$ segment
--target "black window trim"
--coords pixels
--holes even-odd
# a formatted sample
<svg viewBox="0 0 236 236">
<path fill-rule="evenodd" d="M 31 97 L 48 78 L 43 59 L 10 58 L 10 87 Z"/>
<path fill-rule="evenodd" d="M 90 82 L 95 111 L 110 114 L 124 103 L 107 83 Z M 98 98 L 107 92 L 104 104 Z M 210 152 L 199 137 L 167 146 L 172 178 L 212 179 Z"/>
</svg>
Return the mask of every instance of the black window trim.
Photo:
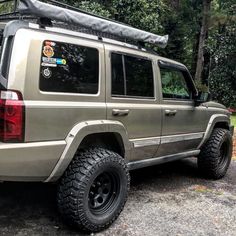
<svg viewBox="0 0 236 236">
<path fill-rule="evenodd" d="M 191 97 L 189 99 L 181 98 L 165 98 L 163 97 L 163 100 L 167 100 L 182 101 L 187 101 L 191 102 L 195 99 L 193 98 L 198 95 L 198 91 L 194 83 L 191 75 L 187 68 L 184 66 L 180 65 L 165 61 L 161 60 L 158 60 L 158 64 L 161 71 L 161 68 L 170 69 L 181 72 L 183 75 L 188 87 L 189 88 L 191 93 Z M 161 80 L 163 79 L 161 78 L 160 78 Z M 163 96 L 163 92 L 162 95 Z"/>
<path fill-rule="evenodd" d="M 156 86 L 154 69 L 155 63 L 154 65 L 154 60 L 148 57 L 137 55 L 120 51 L 113 50 L 109 52 L 110 63 L 111 73 L 112 71 L 112 64 L 111 57 L 113 53 L 118 54 L 122 56 L 122 63 L 123 67 L 124 79 L 125 90 L 127 90 L 126 85 L 126 69 L 124 61 L 124 56 L 128 56 L 137 58 L 146 60 L 151 62 L 152 66 L 153 82 L 153 97 L 133 96 L 129 95 L 117 95 L 112 94 L 112 78 L 111 81 L 111 97 L 116 99 L 120 98 L 121 99 L 129 99 L 142 100 L 155 101 L 156 99 L 156 93 L 155 86 Z M 127 94 L 127 91 L 125 91 L 126 93 Z"/>
</svg>

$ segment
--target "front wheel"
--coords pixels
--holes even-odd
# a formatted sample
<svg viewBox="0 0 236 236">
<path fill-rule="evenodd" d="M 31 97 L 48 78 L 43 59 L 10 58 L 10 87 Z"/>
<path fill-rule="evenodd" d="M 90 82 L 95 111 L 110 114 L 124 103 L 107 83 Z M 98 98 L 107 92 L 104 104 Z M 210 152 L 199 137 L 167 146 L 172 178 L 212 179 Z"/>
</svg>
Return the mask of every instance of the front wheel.
<svg viewBox="0 0 236 236">
<path fill-rule="evenodd" d="M 59 185 L 57 202 L 59 210 L 63 218 L 70 224 L 78 228 L 86 231 L 95 232 L 105 229 L 118 217 L 123 208 L 127 198 L 130 181 L 129 173 L 124 159 L 116 153 L 100 148 L 93 148 L 77 154 L 63 176 Z"/>
<path fill-rule="evenodd" d="M 229 131 L 225 129 L 219 128 L 215 128 L 217 129 L 214 129 L 211 136 L 207 142 L 206 142 L 202 148 L 198 158 L 198 166 L 199 170 L 203 173 L 204 176 L 213 179 L 219 179 L 224 177 L 227 171 L 231 161 L 232 155 L 232 137 Z"/>
</svg>

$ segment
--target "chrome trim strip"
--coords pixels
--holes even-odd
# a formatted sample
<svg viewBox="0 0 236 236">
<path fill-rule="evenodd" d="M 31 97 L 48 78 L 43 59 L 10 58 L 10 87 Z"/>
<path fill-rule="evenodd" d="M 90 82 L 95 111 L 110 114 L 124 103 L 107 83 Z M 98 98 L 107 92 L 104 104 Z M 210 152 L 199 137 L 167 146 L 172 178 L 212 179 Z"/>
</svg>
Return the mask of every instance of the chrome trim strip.
<svg viewBox="0 0 236 236">
<path fill-rule="evenodd" d="M 133 144 L 134 148 L 138 148 L 148 146 L 150 146 L 164 144 L 184 141 L 196 139 L 201 139 L 203 138 L 205 133 L 204 132 L 200 132 L 198 133 L 182 134 L 178 135 L 174 135 L 159 137 L 155 137 L 139 139 L 134 139 L 130 140 Z"/>
<path fill-rule="evenodd" d="M 175 142 L 187 141 L 188 140 L 199 139 L 203 138 L 204 134 L 204 132 L 199 132 L 201 133 L 197 133 L 183 134 L 177 135 L 165 136 L 161 137 L 161 144 L 163 144 Z"/>
<path fill-rule="evenodd" d="M 66 142 L 63 140 L 59 140 L 61 141 L 47 141 L 35 142 L 17 143 L 0 143 L 0 151 L 3 150 L 8 149 L 31 148 L 42 147 L 59 146 L 66 146 Z"/>
<path fill-rule="evenodd" d="M 133 170 L 142 168 L 150 166 L 164 163 L 181 159 L 189 157 L 196 156 L 200 153 L 200 150 L 195 150 L 191 151 L 175 154 L 159 157 L 158 157 L 142 160 L 130 162 L 127 164 L 129 169 L 129 170 Z"/>
<path fill-rule="evenodd" d="M 138 139 L 130 140 L 133 144 L 134 148 L 136 148 L 148 146 L 159 145 L 161 141 L 161 138 L 159 137 L 154 137 L 150 138 Z"/>
</svg>

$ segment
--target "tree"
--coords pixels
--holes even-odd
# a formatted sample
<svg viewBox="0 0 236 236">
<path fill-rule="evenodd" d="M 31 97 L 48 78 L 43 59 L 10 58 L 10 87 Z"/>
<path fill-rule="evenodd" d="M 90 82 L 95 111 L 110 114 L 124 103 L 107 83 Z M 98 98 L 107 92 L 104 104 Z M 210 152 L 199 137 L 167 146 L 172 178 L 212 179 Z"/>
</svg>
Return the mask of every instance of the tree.
<svg viewBox="0 0 236 236">
<path fill-rule="evenodd" d="M 210 87 L 214 99 L 228 106 L 236 107 L 236 72 L 235 68 L 236 62 L 236 5 L 234 0 L 229 0 L 225 1 L 217 1 L 215 5 L 214 13 L 212 17 L 211 24 L 210 36 L 207 43 L 207 46 L 211 53 L 211 71 L 209 81 L 210 79 Z"/>
<path fill-rule="evenodd" d="M 236 51 L 235 46 L 236 32 L 236 5 L 235 0 L 160 0 L 153 1 L 147 0 L 80 0 L 76 1 L 72 0 L 61 0 L 61 1 L 90 12 L 119 21 L 144 30 L 161 35 L 169 34 L 169 43 L 165 49 L 161 49 L 150 45 L 145 45 L 157 51 L 158 54 L 181 62 L 187 65 L 196 81 L 198 85 L 204 84 L 208 85 L 208 80 L 210 80 L 210 88 L 215 99 L 228 105 L 236 104 L 235 94 L 236 89 L 235 66 Z M 3 7 L 0 4 L 0 12 L 9 11 L 13 6 L 8 4 Z"/>
<path fill-rule="evenodd" d="M 210 11 L 211 1 L 213 0 L 203 0 L 203 14 L 201 27 L 199 39 L 198 52 L 196 68 L 195 79 L 197 82 L 201 82 L 203 69 L 204 67 L 204 51 L 205 41 L 207 37 L 208 33 L 209 21 Z"/>
</svg>

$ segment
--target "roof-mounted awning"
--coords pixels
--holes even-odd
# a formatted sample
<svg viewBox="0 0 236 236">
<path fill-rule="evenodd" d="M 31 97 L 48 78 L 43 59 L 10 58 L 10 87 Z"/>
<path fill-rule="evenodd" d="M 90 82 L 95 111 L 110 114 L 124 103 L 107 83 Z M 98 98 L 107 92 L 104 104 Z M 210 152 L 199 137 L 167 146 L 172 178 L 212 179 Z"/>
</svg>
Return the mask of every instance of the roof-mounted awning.
<svg viewBox="0 0 236 236">
<path fill-rule="evenodd" d="M 160 47 L 166 47 L 168 40 L 168 35 L 164 36 L 161 36 L 137 29 L 127 25 L 97 16 L 78 10 L 73 10 L 58 6 L 46 3 L 36 0 L 20 0 L 18 10 L 20 14 L 33 15 L 42 18 L 48 18 L 57 21 L 80 26 L 103 33 L 107 33 L 121 38 L 129 39 L 134 41 L 152 44 L 158 45 Z M 56 2 L 55 0 L 50 2 Z"/>
</svg>

